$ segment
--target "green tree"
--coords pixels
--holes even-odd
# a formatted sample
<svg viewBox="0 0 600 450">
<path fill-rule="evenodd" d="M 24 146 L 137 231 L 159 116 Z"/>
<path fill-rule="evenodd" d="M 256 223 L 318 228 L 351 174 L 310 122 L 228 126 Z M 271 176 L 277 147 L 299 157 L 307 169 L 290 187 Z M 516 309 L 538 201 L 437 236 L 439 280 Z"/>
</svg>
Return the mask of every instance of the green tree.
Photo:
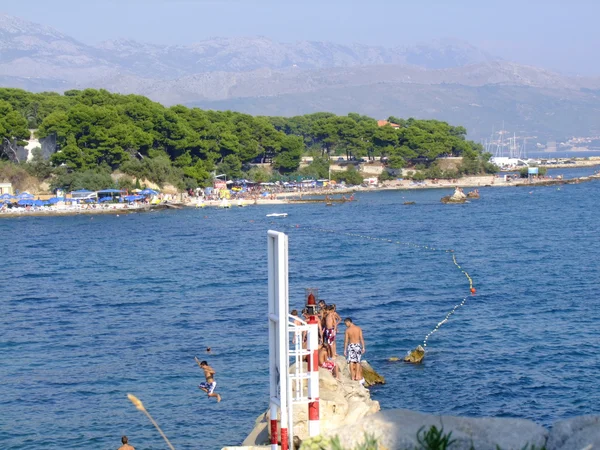
<svg viewBox="0 0 600 450">
<path fill-rule="evenodd" d="M 42 155 L 42 150 L 38 147 L 32 150 L 32 159 L 24 164 L 25 169 L 33 176 L 40 180 L 44 180 L 50 177 L 53 171 L 53 168 L 50 162 L 45 160 Z"/>
<path fill-rule="evenodd" d="M 25 141 L 30 137 L 30 133 L 27 127 L 27 121 L 23 116 L 13 109 L 10 103 L 4 100 L 0 100 L 0 155 L 18 162 L 17 147 L 25 145 Z"/>
<path fill-rule="evenodd" d="M 354 166 L 349 166 L 346 171 L 338 171 L 332 173 L 332 178 L 338 182 L 344 182 L 349 185 L 359 185 L 363 183 L 364 179 L 356 169 Z"/>
<path fill-rule="evenodd" d="M 297 170 L 300 164 L 301 158 L 305 148 L 302 138 L 295 136 L 284 136 L 281 141 L 281 148 L 273 162 L 273 167 L 281 173 L 289 173 Z"/>
</svg>

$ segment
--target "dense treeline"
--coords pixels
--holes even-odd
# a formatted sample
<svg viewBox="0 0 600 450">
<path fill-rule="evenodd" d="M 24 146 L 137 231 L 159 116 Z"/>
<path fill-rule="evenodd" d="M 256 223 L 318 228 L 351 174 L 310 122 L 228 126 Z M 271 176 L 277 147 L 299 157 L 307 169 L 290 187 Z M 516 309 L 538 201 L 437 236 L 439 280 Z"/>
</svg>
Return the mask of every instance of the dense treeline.
<svg viewBox="0 0 600 450">
<path fill-rule="evenodd" d="M 256 117 L 241 113 L 208 111 L 180 106 L 165 107 L 142 96 L 113 94 L 105 90 L 71 90 L 61 95 L 54 93 L 32 93 L 17 89 L 0 89 L 0 120 L 1 158 L 15 160 L 14 146 L 29 138 L 29 129 L 36 129 L 38 138 L 56 135 L 57 151 L 47 163 L 38 156 L 26 166 L 28 171 L 39 178 L 52 178 L 54 185 L 82 183 L 81 178 L 93 178 L 93 174 L 109 174 L 116 170 L 135 178 L 146 178 L 160 184 L 169 182 L 184 188 L 209 185 L 215 172 L 226 174 L 228 178 L 248 177 L 263 182 L 274 175 L 252 163 L 270 163 L 277 175 L 299 175 L 327 177 L 330 156 L 343 154 L 355 158 L 387 156 L 390 168 L 402 168 L 413 162 L 429 165 L 441 155 L 463 156 L 465 173 L 475 173 L 489 169 L 480 145 L 465 139 L 466 130 L 440 121 L 390 118 L 399 128 L 388 126 L 379 127 L 374 119 L 356 114 L 345 116 L 321 113 L 289 118 L 279 117 Z M 298 172 L 302 154 L 313 154 L 314 162 Z M 339 178 L 349 175 L 340 173 Z"/>
</svg>

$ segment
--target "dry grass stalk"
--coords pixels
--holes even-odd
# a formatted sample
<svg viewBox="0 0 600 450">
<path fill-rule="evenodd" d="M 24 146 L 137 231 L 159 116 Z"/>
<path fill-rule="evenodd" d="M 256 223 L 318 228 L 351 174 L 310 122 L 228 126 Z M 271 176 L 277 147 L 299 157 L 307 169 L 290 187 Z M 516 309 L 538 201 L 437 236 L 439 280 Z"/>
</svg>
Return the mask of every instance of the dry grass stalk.
<svg viewBox="0 0 600 450">
<path fill-rule="evenodd" d="M 145 408 L 143 404 L 137 397 L 132 394 L 127 394 L 128 399 L 131 401 L 136 408 L 144 413 L 159 432 L 171 450 L 175 450 L 173 446 L 170 442 L 167 437 L 159 426 L 149 413 Z"/>
</svg>

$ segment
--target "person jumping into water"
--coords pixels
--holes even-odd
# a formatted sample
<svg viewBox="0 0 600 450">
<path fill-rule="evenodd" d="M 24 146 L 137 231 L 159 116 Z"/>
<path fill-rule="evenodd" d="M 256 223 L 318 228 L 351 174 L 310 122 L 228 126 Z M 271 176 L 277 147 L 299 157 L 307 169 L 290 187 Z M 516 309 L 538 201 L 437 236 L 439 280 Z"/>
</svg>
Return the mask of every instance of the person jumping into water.
<svg viewBox="0 0 600 450">
<path fill-rule="evenodd" d="M 198 387 L 202 390 L 208 394 L 208 397 L 217 397 L 217 402 L 221 402 L 221 396 L 217 393 L 214 392 L 216 385 L 216 381 L 214 380 L 215 370 L 205 361 L 199 361 L 197 357 L 195 357 L 195 360 L 199 366 L 204 372 L 206 382 L 200 383 Z"/>
</svg>

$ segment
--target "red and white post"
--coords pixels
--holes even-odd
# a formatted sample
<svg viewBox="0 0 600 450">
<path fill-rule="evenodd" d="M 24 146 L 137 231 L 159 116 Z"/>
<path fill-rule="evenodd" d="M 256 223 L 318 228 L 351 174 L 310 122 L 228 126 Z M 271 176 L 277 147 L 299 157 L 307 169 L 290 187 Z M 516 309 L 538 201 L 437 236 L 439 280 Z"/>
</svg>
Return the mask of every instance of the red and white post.
<svg viewBox="0 0 600 450">
<path fill-rule="evenodd" d="M 319 334 L 318 319 L 316 311 L 316 298 L 314 294 L 315 289 L 307 289 L 307 301 L 306 306 L 308 310 L 309 318 L 308 322 L 309 327 L 308 338 L 308 348 L 309 352 L 308 363 L 309 380 L 308 381 L 308 396 L 309 400 L 308 407 L 308 416 L 309 420 L 308 427 L 308 432 L 310 437 L 318 436 L 320 432 L 319 401 L 319 365 L 318 348 Z"/>
</svg>

